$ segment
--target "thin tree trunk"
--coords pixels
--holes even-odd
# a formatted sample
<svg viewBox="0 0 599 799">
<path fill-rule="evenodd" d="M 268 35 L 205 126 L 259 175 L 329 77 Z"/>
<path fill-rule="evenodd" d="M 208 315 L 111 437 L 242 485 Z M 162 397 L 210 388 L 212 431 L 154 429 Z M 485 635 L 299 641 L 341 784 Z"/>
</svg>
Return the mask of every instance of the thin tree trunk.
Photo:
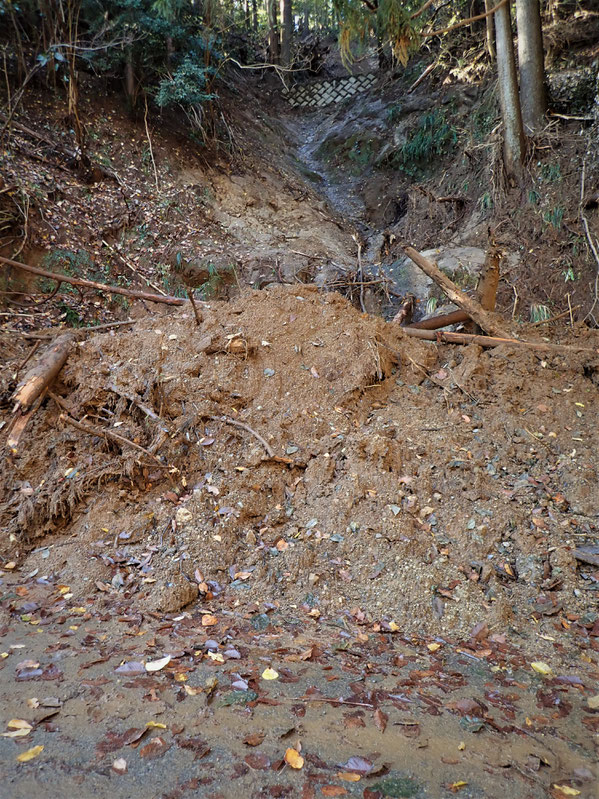
<svg viewBox="0 0 599 799">
<path fill-rule="evenodd" d="M 546 102 L 544 58 L 542 30 L 539 0 L 516 0 L 518 39 L 518 53 L 520 84 L 520 98 L 523 122 L 527 132 L 536 132 L 543 128 L 545 120 Z"/>
<path fill-rule="evenodd" d="M 507 174 L 513 178 L 520 180 L 522 176 L 522 166 L 525 150 L 525 138 L 519 96 L 510 15 L 509 3 L 506 3 L 495 12 L 495 20 L 497 63 L 499 95 L 504 131 L 504 163 Z"/>
<path fill-rule="evenodd" d="M 492 61 L 495 59 L 496 55 L 495 51 L 494 30 L 493 15 L 490 15 L 485 18 L 486 28 L 486 46 L 489 56 Z M 494 5 L 493 0 L 485 0 L 485 11 L 489 12 Z"/>
<path fill-rule="evenodd" d="M 288 67 L 291 61 L 291 45 L 293 24 L 292 5 L 292 0 L 280 0 L 281 26 L 281 62 L 283 66 Z"/>
<path fill-rule="evenodd" d="M 258 30 L 258 19 L 257 0 L 252 0 L 252 5 L 253 27 L 253 31 L 256 33 Z"/>
<path fill-rule="evenodd" d="M 130 110 L 133 110 L 135 103 L 135 78 L 132 46 L 128 44 L 126 53 L 125 76 L 125 92 L 129 105 Z"/>
<path fill-rule="evenodd" d="M 270 62 L 277 65 L 280 61 L 278 26 L 278 4 L 277 0 L 266 0 L 267 4 L 267 9 L 269 29 L 269 48 Z"/>
</svg>

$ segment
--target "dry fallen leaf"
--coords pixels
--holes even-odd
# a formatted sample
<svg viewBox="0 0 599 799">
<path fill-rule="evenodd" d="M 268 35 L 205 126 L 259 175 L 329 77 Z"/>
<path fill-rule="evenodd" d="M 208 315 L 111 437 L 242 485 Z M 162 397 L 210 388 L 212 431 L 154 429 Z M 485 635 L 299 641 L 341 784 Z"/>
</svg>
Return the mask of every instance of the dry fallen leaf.
<svg viewBox="0 0 599 799">
<path fill-rule="evenodd" d="M 257 732 L 248 735 L 244 738 L 243 742 L 247 745 L 252 747 L 260 745 L 264 741 L 265 735 L 263 732 Z"/>
<path fill-rule="evenodd" d="M 7 723 L 7 727 L 12 730 L 20 730 L 24 729 L 31 730 L 32 726 L 28 721 L 21 719 L 12 719 Z"/>
<path fill-rule="evenodd" d="M 160 670 L 164 668 L 171 660 L 171 656 L 169 655 L 154 661 L 149 661 L 145 663 L 145 668 L 147 672 L 155 672 Z"/>
<path fill-rule="evenodd" d="M 549 676 L 553 674 L 551 667 L 547 664 L 541 661 L 537 661 L 530 664 L 533 670 L 538 673 L 544 676 Z"/>
<path fill-rule="evenodd" d="M 354 772 L 340 772 L 336 774 L 336 777 L 344 781 L 349 782 L 359 782 L 362 776 Z"/>
<path fill-rule="evenodd" d="M 297 769 L 301 769 L 304 764 L 304 759 L 295 748 L 288 748 L 285 753 L 284 759 L 287 764 L 292 768 Z"/>
<path fill-rule="evenodd" d="M 261 676 L 265 680 L 274 680 L 278 679 L 279 675 L 273 668 L 267 667 L 263 672 Z"/>
<path fill-rule="evenodd" d="M 331 784 L 322 786 L 321 791 L 324 796 L 331 797 L 344 796 L 348 793 L 346 789 L 341 786 Z"/>
<path fill-rule="evenodd" d="M 114 760 L 112 766 L 112 770 L 118 774 L 125 774 L 127 771 L 127 761 L 123 758 L 119 758 Z"/>
<path fill-rule="evenodd" d="M 201 623 L 203 627 L 213 626 L 217 624 L 218 620 L 216 616 L 208 614 L 205 614 L 202 618 Z"/>
<path fill-rule="evenodd" d="M 43 745 L 38 745 L 31 748 L 20 754 L 16 758 L 18 762 L 22 763 L 27 762 L 37 757 L 43 751 L 44 747 Z"/>
<path fill-rule="evenodd" d="M 579 790 L 569 787 L 571 786 L 563 785 L 553 784 L 553 788 L 558 790 L 562 793 L 567 796 L 577 796 L 581 793 Z"/>
<path fill-rule="evenodd" d="M 377 709 L 374 714 L 374 719 L 375 725 L 381 732 L 385 731 L 387 725 L 388 717 L 381 709 Z"/>
</svg>

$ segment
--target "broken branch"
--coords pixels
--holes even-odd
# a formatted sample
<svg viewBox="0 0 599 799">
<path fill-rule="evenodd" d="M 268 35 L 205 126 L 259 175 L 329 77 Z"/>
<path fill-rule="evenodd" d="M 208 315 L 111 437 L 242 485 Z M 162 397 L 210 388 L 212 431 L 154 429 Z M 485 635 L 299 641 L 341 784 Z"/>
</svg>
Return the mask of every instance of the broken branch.
<svg viewBox="0 0 599 799">
<path fill-rule="evenodd" d="M 502 338 L 509 338 L 506 331 L 496 322 L 492 315 L 481 306 L 479 302 L 471 298 L 459 289 L 438 267 L 435 263 L 426 258 L 411 246 L 406 246 L 404 249 L 409 258 L 439 286 L 452 302 L 460 307 L 474 321 L 484 330 L 491 335 L 498 336 Z"/>
<path fill-rule="evenodd" d="M 599 354 L 599 349 L 594 349 L 572 345 L 561 345 L 542 342 L 532 342 L 509 338 L 504 338 L 451 332 L 417 329 L 413 327 L 402 327 L 402 332 L 409 336 L 440 343 L 473 344 L 488 348 L 504 345 L 509 345 L 533 350 L 541 352 L 569 354 L 577 353 Z"/>
<path fill-rule="evenodd" d="M 92 288 L 101 291 L 147 301 L 179 306 L 184 305 L 186 301 L 178 297 L 156 295 L 103 284 L 81 278 L 76 278 L 61 274 L 55 273 L 5 258 L 0 256 L 0 263 L 27 271 L 40 276 L 77 286 Z"/>
</svg>

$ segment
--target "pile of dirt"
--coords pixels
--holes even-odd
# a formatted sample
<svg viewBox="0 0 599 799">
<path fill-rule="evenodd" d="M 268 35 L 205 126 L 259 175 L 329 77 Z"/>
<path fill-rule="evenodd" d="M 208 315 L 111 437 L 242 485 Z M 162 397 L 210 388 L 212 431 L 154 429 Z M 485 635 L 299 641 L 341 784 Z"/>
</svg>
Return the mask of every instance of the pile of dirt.
<svg viewBox="0 0 599 799">
<path fill-rule="evenodd" d="M 58 575 L 68 569 L 71 590 L 132 597 L 147 610 L 175 611 L 193 601 L 234 599 L 239 611 L 271 603 L 314 616 L 359 616 L 408 630 L 438 634 L 467 632 L 482 619 L 502 630 L 531 618 L 550 630 L 557 614 L 566 623 L 589 614 L 598 576 L 592 559 L 577 558 L 583 546 L 597 543 L 597 490 L 596 433 L 598 357 L 591 355 L 537 355 L 535 351 L 435 345 L 403 337 L 400 327 L 357 312 L 342 296 L 299 285 L 251 292 L 230 303 L 215 302 L 203 307 L 204 323 L 198 329 L 187 307 L 168 317 L 144 317 L 129 332 L 114 331 L 79 342 L 53 389 L 70 411 L 48 399 L 33 419 L 18 459 L 3 463 L 1 493 L 2 556 L 28 567 L 27 552 L 47 548 L 46 572 Z M 14 345 L 3 371 L 6 391 L 25 349 Z M 576 343 L 598 348 L 599 335 L 580 329 Z M 100 434 L 104 428 L 139 445 L 146 453 Z M 68 414 L 99 432 L 95 437 L 68 423 Z"/>
</svg>

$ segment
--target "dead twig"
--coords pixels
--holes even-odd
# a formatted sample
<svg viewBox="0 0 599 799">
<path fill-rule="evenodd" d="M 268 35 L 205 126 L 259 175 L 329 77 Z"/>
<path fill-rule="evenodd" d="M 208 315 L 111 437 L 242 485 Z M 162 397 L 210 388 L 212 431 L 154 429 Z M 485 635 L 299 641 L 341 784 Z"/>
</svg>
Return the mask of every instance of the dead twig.
<svg viewBox="0 0 599 799">
<path fill-rule="evenodd" d="M 21 370 L 22 370 L 32 357 L 35 353 L 39 347 L 42 342 L 38 340 L 33 346 L 31 350 L 24 360 L 19 365 L 16 370 L 15 375 L 18 375 Z"/>
<path fill-rule="evenodd" d="M 161 469 L 167 469 L 170 473 L 170 468 L 168 464 L 164 464 L 158 457 L 142 446 L 110 430 L 91 427 L 73 418 L 70 414 L 70 409 L 64 401 L 52 392 L 47 393 L 56 403 L 60 408 L 66 411 L 66 413 L 61 413 L 59 418 L 84 433 L 101 438 L 110 438 L 122 445 L 127 445 L 146 455 L 156 463 Z M 169 472 L 168 476 L 170 481 L 174 482 Z"/>
<path fill-rule="evenodd" d="M 199 328 L 203 320 L 203 318 L 198 309 L 195 298 L 194 294 L 194 290 L 192 287 L 186 286 L 186 292 L 192 306 L 196 324 Z"/>
<path fill-rule="evenodd" d="M 136 267 L 116 248 L 112 246 L 102 238 L 102 244 L 115 254 L 126 267 L 149 286 L 160 294 L 166 297 L 166 292 L 164 291 L 158 286 L 142 275 Z"/>
<path fill-rule="evenodd" d="M 572 312 L 580 308 L 580 304 L 575 306 L 571 306 L 569 309 L 549 318 L 540 320 L 532 324 L 534 328 L 535 327 L 554 322 L 568 316 L 572 319 Z"/>
<path fill-rule="evenodd" d="M 205 417 L 214 421 L 218 421 L 237 427 L 246 431 L 255 437 L 259 441 L 266 451 L 268 456 L 271 458 L 275 458 L 276 456 L 274 451 L 263 437 L 248 425 L 242 422 L 233 419 L 227 416 L 210 416 Z"/>
<path fill-rule="evenodd" d="M 148 140 L 149 151 L 154 173 L 155 182 L 157 193 L 159 190 L 159 182 L 157 170 L 153 152 L 153 148 L 149 130 L 147 118 L 148 116 L 148 110 L 147 97 L 144 97 L 145 105 L 144 121 L 147 140 Z"/>
<path fill-rule="evenodd" d="M 143 403 L 136 395 L 113 383 L 109 383 L 108 388 L 115 394 L 126 399 L 137 407 L 147 416 L 151 419 L 158 422 L 160 429 L 164 432 L 168 433 L 169 431 L 163 419 L 148 406 Z"/>
<path fill-rule="evenodd" d="M 587 219 L 583 211 L 584 202 L 586 171 L 586 158 L 583 162 L 581 177 L 580 202 L 579 212 L 585 233 L 589 248 L 596 262 L 597 268 L 594 283 L 594 296 L 592 306 L 583 320 L 584 321 L 593 315 L 593 312 L 599 300 L 599 252 L 596 244 L 592 236 Z"/>
</svg>

